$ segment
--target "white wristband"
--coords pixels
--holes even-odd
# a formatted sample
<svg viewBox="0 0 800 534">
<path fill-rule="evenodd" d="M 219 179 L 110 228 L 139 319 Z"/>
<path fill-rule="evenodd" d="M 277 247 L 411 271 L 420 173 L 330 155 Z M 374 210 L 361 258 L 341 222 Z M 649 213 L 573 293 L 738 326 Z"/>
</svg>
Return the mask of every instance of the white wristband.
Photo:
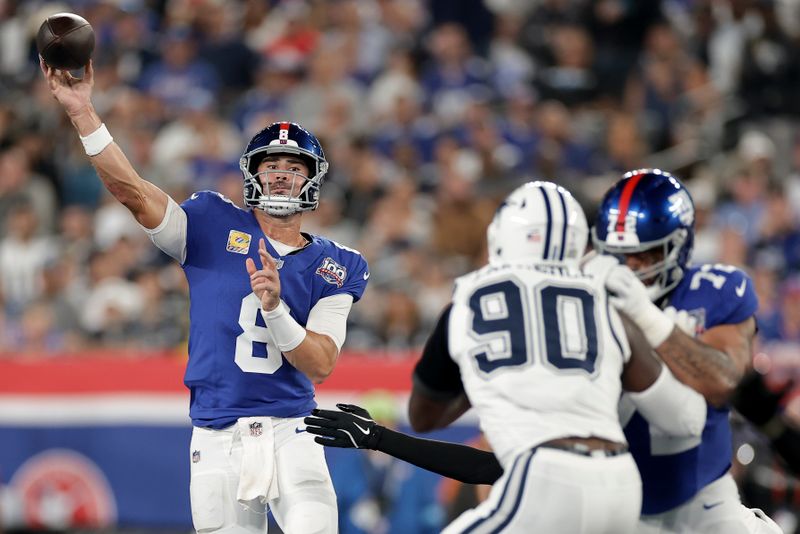
<svg viewBox="0 0 800 534">
<path fill-rule="evenodd" d="M 79 136 L 87 155 L 91 157 L 101 153 L 107 146 L 113 142 L 113 138 L 109 132 L 105 124 L 104 123 L 93 132 L 86 136 Z"/>
<path fill-rule="evenodd" d="M 637 314 L 631 318 L 642 331 L 649 344 L 654 348 L 662 344 L 669 336 L 672 332 L 675 326 L 675 322 L 666 314 L 653 303 L 647 302 Z"/>
<path fill-rule="evenodd" d="M 281 352 L 291 351 L 301 344 L 307 334 L 306 330 L 292 318 L 285 303 L 281 300 L 279 305 L 274 309 L 270 311 L 265 311 L 261 308 L 261 313 L 274 342 Z"/>
</svg>

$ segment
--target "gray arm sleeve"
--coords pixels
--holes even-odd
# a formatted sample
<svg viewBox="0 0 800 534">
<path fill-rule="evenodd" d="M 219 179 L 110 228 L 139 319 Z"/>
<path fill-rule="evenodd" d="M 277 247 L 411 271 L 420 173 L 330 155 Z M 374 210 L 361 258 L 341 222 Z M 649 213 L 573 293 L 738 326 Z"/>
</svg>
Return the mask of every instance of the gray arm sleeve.
<svg viewBox="0 0 800 534">
<path fill-rule="evenodd" d="M 168 205 L 163 219 L 159 225 L 155 228 L 149 229 L 142 226 L 143 230 L 147 233 L 151 241 L 161 250 L 178 261 L 183 264 L 186 258 L 187 226 L 188 219 L 186 214 L 182 208 L 170 197 L 168 197 Z"/>
<path fill-rule="evenodd" d="M 347 318 L 353 302 L 353 295 L 345 294 L 337 294 L 332 296 L 322 298 L 313 306 L 309 314 L 306 325 L 306 329 L 313 332 L 329 336 L 340 351 L 346 337 L 346 330 Z"/>
<path fill-rule="evenodd" d="M 707 412 L 707 405 L 702 395 L 677 380 L 666 366 L 662 365 L 662 370 L 657 380 L 647 389 L 639 393 L 630 392 L 626 393 L 637 409 L 650 423 L 666 434 L 673 436 L 697 437 L 701 435 L 705 424 Z"/>
</svg>

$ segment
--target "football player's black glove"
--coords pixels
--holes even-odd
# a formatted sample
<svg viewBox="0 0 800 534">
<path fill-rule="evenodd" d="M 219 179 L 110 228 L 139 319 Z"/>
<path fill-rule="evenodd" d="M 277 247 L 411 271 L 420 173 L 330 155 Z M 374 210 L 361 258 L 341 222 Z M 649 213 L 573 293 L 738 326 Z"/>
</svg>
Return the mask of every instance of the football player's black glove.
<svg viewBox="0 0 800 534">
<path fill-rule="evenodd" d="M 752 371 L 741 381 L 731 402 L 745 418 L 760 428 L 768 423 L 775 415 L 779 414 L 780 405 L 784 397 L 794 386 L 793 382 L 789 382 L 776 391 L 769 389 L 765 383 L 763 375 L 756 371 Z"/>
<path fill-rule="evenodd" d="M 374 421 L 367 410 L 355 405 L 341 403 L 336 405 L 341 411 L 314 409 L 311 416 L 305 417 L 304 422 L 307 426 L 306 431 L 319 437 L 314 438 L 317 443 L 327 446 L 345 448 L 357 448 L 376 449 L 383 428 Z"/>
</svg>

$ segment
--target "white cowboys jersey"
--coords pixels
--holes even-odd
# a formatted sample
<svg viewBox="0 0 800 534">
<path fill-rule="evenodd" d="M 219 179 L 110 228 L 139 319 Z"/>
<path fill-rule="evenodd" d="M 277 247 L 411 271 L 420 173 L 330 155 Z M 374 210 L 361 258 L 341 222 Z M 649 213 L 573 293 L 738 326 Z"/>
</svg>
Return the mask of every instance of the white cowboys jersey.
<svg viewBox="0 0 800 534">
<path fill-rule="evenodd" d="M 459 367 L 465 391 L 478 415 L 482 429 L 504 468 L 519 453 L 546 441 L 566 436 L 585 437 L 594 436 L 625 444 L 618 416 L 617 406 L 621 392 L 621 371 L 631 352 L 620 319 L 608 302 L 603 280 L 575 267 L 527 264 L 515 265 L 490 265 L 457 279 L 448 329 L 450 354 Z"/>
</svg>

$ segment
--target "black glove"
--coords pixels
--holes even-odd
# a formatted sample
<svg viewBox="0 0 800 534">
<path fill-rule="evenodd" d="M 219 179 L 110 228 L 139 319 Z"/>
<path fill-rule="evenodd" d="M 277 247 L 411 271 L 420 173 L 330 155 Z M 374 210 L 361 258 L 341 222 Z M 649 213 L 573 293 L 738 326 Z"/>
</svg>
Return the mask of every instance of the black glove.
<svg viewBox="0 0 800 534">
<path fill-rule="evenodd" d="M 741 414 L 752 423 L 759 427 L 770 421 L 778 412 L 783 397 L 795 386 L 791 381 L 783 386 L 779 391 L 772 391 L 765 385 L 763 375 L 753 370 L 741 382 L 734 396 L 732 403 Z"/>
<path fill-rule="evenodd" d="M 358 406 L 349 404 L 336 404 L 341 411 L 314 409 L 311 416 L 305 417 L 304 422 L 307 426 L 306 430 L 310 433 L 316 435 L 315 441 L 321 445 L 344 448 L 360 448 L 375 449 L 379 440 L 383 428 L 372 419 L 368 411 Z"/>
</svg>

